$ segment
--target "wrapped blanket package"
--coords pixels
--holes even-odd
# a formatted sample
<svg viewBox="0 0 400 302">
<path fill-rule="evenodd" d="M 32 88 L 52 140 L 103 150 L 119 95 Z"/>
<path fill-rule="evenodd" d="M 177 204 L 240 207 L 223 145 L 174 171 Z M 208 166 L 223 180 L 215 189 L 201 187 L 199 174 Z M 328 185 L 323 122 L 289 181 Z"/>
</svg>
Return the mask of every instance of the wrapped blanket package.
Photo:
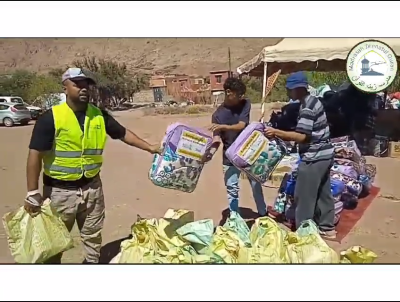
<svg viewBox="0 0 400 302">
<path fill-rule="evenodd" d="M 339 172 L 331 170 L 330 174 L 331 178 L 331 180 L 337 180 L 342 182 L 345 186 L 347 191 L 353 195 L 357 197 L 359 196 L 362 190 L 362 184 L 356 179 L 351 178 Z"/>
<path fill-rule="evenodd" d="M 248 177 L 263 184 L 267 181 L 274 170 L 287 153 L 286 145 L 282 142 L 274 139 L 270 139 L 266 138 L 263 132 L 265 128 L 264 123 L 254 122 L 245 128 L 245 129 L 228 149 L 226 153 L 227 158 L 232 162 L 232 164 L 242 171 L 247 174 Z"/>
<path fill-rule="evenodd" d="M 212 143 L 212 137 L 202 130 L 179 123 L 174 123 L 168 127 L 162 142 L 163 150 L 162 155 L 155 155 L 149 173 L 149 179 L 156 185 L 165 188 L 178 190 L 189 193 L 193 192 L 197 185 L 201 173 L 204 166 L 201 161 L 202 158 Z"/>
<path fill-rule="evenodd" d="M 296 184 L 296 180 L 293 175 L 289 175 L 284 180 L 285 183 L 282 182 L 280 190 L 274 204 L 273 208 L 276 213 L 280 214 L 284 213 L 287 220 L 290 221 L 295 221 L 295 213 L 296 205 L 294 202 L 294 192 Z M 335 201 L 335 214 L 334 223 L 335 225 L 339 222 L 341 213 L 344 208 L 344 204 L 341 200 L 342 193 L 346 190 L 346 186 L 341 180 L 331 179 L 331 191 Z"/>
</svg>

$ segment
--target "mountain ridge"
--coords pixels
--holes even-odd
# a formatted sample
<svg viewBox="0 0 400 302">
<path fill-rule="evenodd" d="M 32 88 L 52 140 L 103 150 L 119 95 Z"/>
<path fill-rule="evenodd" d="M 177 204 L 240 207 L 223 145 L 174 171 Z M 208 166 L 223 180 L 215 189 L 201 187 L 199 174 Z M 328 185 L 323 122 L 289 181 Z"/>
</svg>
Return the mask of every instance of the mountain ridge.
<svg viewBox="0 0 400 302">
<path fill-rule="evenodd" d="M 63 68 L 68 66 L 76 59 L 91 56 L 115 60 L 120 63 L 125 63 L 131 71 L 151 74 L 155 72 L 168 73 L 181 73 L 191 75 L 206 75 L 212 70 L 228 69 L 228 48 L 230 46 L 232 67 L 233 70 L 246 61 L 258 54 L 264 46 L 274 45 L 279 42 L 281 38 L 29 38 L 25 39 L 15 38 L 1 38 L 0 43 L 0 72 L 4 73 L 19 69 L 24 69 L 44 73 L 56 68 Z"/>
</svg>

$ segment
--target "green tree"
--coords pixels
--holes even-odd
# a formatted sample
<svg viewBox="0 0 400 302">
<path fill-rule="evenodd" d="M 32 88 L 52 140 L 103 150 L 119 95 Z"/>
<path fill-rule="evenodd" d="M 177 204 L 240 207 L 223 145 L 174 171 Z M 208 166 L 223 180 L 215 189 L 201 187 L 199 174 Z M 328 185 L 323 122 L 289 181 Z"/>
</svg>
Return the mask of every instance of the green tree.
<svg viewBox="0 0 400 302">
<path fill-rule="evenodd" d="M 22 98 L 26 101 L 30 100 L 29 99 L 28 90 L 29 90 L 33 82 L 36 77 L 36 73 L 23 70 L 14 71 L 16 72 L 1 75 L 0 80 L 0 94 L 8 96 L 18 96 Z"/>
<path fill-rule="evenodd" d="M 62 87 L 60 81 L 60 79 L 56 80 L 54 77 L 46 75 L 38 75 L 33 79 L 32 83 L 27 91 L 27 99 L 30 100 L 34 101 L 43 98 L 48 98 L 50 95 L 60 93 L 62 92 Z"/>
<path fill-rule="evenodd" d="M 144 75 L 138 73 L 136 74 L 130 72 L 125 63 L 119 63 L 113 60 L 99 59 L 95 57 L 86 57 L 82 59 L 74 61 L 73 65 L 77 67 L 82 68 L 85 73 L 91 74 L 96 81 L 97 85 L 93 92 L 94 97 L 93 101 L 101 107 L 118 107 L 123 102 L 133 97 L 134 93 L 138 92 L 148 86 L 149 78 Z"/>
<path fill-rule="evenodd" d="M 60 81 L 58 81 L 53 77 L 46 75 L 38 75 L 37 73 L 24 70 L 19 70 L 8 74 L 4 74 L 0 76 L 0 95 L 18 96 L 24 99 L 26 103 L 30 104 L 42 96 L 51 94 L 61 92 L 61 88 Z"/>
<path fill-rule="evenodd" d="M 309 82 L 312 86 L 316 88 L 319 86 L 326 84 L 335 85 L 339 85 L 348 80 L 348 78 L 346 72 L 308 72 L 307 75 Z"/>
<path fill-rule="evenodd" d="M 250 101 L 254 103 L 258 103 L 261 102 L 262 98 L 262 79 L 254 77 L 244 76 L 241 78 L 246 86 L 246 97 L 251 100 Z"/>
<path fill-rule="evenodd" d="M 346 72 L 306 72 L 310 85 L 316 88 L 322 85 L 327 84 L 339 86 L 346 81 L 348 81 L 348 78 Z M 267 98 L 266 102 L 287 102 L 288 98 L 285 86 L 287 75 L 280 75 L 277 80 L 272 90 Z M 262 85 L 262 78 L 255 78 L 244 76 L 243 79 L 246 85 L 247 89 L 247 95 L 251 100 L 253 102 L 257 102 L 261 101 Z M 388 93 L 392 93 L 400 90 L 400 71 L 398 71 L 395 79 L 391 86 L 388 89 Z"/>
</svg>

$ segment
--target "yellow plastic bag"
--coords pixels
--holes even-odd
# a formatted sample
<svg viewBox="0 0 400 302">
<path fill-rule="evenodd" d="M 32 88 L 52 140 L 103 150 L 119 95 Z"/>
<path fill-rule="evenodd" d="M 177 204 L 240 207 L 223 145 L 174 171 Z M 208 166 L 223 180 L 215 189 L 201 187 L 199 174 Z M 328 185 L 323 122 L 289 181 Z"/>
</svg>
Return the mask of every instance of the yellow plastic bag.
<svg viewBox="0 0 400 302">
<path fill-rule="evenodd" d="M 237 263 L 243 264 L 268 263 L 287 263 L 288 260 L 280 258 L 277 252 L 271 247 L 262 247 L 256 246 L 249 248 L 245 247 L 240 249 L 238 255 Z"/>
<path fill-rule="evenodd" d="M 220 257 L 221 257 L 224 263 L 237 263 L 238 255 L 240 248 L 245 247 L 245 244 L 234 231 L 228 230 L 223 227 L 218 226 L 214 234 L 210 247 L 209 252 L 215 254 Z"/>
<path fill-rule="evenodd" d="M 202 264 L 207 264 L 215 262 L 213 258 L 206 254 L 197 254 L 193 247 L 189 246 L 183 247 L 176 247 L 171 249 L 167 252 L 161 251 L 156 255 L 154 259 L 154 263 L 166 263 L 183 264 L 195 264 L 193 263 Z"/>
<path fill-rule="evenodd" d="M 51 206 L 51 202 L 48 198 L 44 203 L 39 214 L 33 217 L 25 211 L 23 207 L 13 212 L 5 214 L 3 218 L 3 224 L 8 237 L 8 244 L 12 255 L 17 263 L 41 263 L 58 254 L 73 248 L 73 240 L 65 225 L 62 220 L 56 212 Z"/>
<path fill-rule="evenodd" d="M 302 223 L 298 230 L 294 233 L 290 232 L 288 235 L 288 243 L 287 248 L 291 264 L 292 263 L 339 263 L 339 255 L 332 249 L 326 243 L 320 236 L 318 232 L 318 228 L 312 220 L 309 220 Z"/>
<path fill-rule="evenodd" d="M 251 256 L 247 256 L 247 259 L 252 259 L 250 263 L 254 263 L 255 259 L 259 259 L 260 263 L 288 263 L 289 261 L 285 243 L 287 232 L 280 227 L 274 220 L 268 217 L 264 217 L 256 220 L 250 231 L 250 239 L 253 252 L 250 251 Z M 246 258 L 246 255 L 241 256 L 241 261 Z"/>
<path fill-rule="evenodd" d="M 184 246 L 188 243 L 182 239 L 178 235 L 177 230 L 183 226 L 189 223 L 194 222 L 194 212 L 186 210 L 177 210 L 169 209 L 165 214 L 163 218 L 159 219 L 158 224 L 157 230 L 160 235 L 164 237 L 169 239 L 174 245 L 179 246 Z"/>
<path fill-rule="evenodd" d="M 196 263 L 217 263 L 219 258 L 211 253 L 199 255 L 194 248 L 187 243 L 182 244 L 183 241 L 176 240 L 176 236 L 171 233 L 172 239 L 165 237 L 164 226 L 160 227 L 159 221 L 153 219 L 144 220 L 140 220 L 132 226 L 132 232 L 133 238 L 125 241 L 121 243 L 121 252 L 113 261 L 113 263 L 181 263 L 185 264 Z M 177 241 L 179 245 L 176 245 Z"/>
<path fill-rule="evenodd" d="M 343 264 L 347 263 L 360 264 L 360 263 L 367 264 L 373 263 L 377 257 L 377 255 L 373 252 L 372 251 L 360 246 L 354 246 L 340 253 L 340 263 L 344 263 Z"/>
<path fill-rule="evenodd" d="M 152 263 L 159 250 L 166 251 L 174 247 L 172 242 L 158 233 L 158 221 L 155 219 L 139 219 L 139 221 L 133 224 L 131 228 L 133 238 L 123 241 L 121 244 L 121 254 L 118 263 Z"/>
<path fill-rule="evenodd" d="M 134 236 L 134 238 L 126 240 L 121 243 L 121 251 L 118 258 L 116 259 L 117 263 L 123 264 L 130 263 L 152 263 L 155 256 L 155 250 L 151 248 L 150 241 L 140 243 Z"/>
</svg>

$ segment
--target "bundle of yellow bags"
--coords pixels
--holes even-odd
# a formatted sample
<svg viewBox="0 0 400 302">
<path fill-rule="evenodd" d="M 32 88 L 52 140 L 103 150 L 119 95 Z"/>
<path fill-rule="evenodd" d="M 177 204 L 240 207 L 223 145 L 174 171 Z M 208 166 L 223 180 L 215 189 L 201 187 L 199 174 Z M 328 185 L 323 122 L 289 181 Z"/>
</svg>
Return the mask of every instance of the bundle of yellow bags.
<svg viewBox="0 0 400 302">
<path fill-rule="evenodd" d="M 378 257 L 375 253 L 362 247 L 353 247 L 339 254 L 329 247 L 319 234 L 314 221 L 305 221 L 296 232 L 288 232 L 284 230 L 273 220 L 267 217 L 257 219 L 250 230 L 244 220 L 237 213 L 232 212 L 226 223 L 222 227 L 218 226 L 214 232 L 213 221 L 209 219 L 194 221 L 194 213 L 186 210 L 175 210 L 169 209 L 162 219 L 139 219 L 131 228 L 132 238 L 121 243 L 121 251 L 110 263 L 240 263 L 244 264 L 257 263 L 371 263 Z"/>
</svg>

